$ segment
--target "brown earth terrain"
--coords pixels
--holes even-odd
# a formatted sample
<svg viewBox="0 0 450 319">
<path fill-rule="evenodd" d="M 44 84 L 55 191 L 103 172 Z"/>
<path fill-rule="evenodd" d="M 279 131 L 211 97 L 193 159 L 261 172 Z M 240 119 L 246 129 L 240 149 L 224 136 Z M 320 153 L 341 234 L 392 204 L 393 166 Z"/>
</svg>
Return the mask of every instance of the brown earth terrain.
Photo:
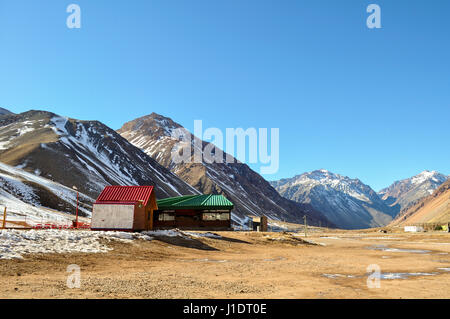
<svg viewBox="0 0 450 319">
<path fill-rule="evenodd" d="M 203 238 L 159 237 L 151 241 L 136 240 L 131 243 L 109 241 L 105 244 L 115 249 L 107 253 L 91 254 L 70 254 L 26 255 L 23 260 L 0 260 L 0 298 L 319 298 L 450 298 L 450 271 L 450 234 L 441 232 L 409 234 L 398 232 L 381 233 L 374 231 L 320 231 L 316 229 L 305 238 L 311 243 L 304 242 L 304 233 L 217 232 L 222 238 Z M 381 279 L 379 288 L 367 288 L 368 265 L 378 265 L 383 273 L 416 273 L 416 275 L 402 279 Z M 81 267 L 81 287 L 73 289 L 67 288 L 67 267 L 72 263 Z M 390 248 L 397 248 L 401 250 L 384 251 Z"/>
<path fill-rule="evenodd" d="M 419 202 L 400 214 L 390 225 L 392 226 L 397 225 L 411 225 L 425 223 L 447 223 L 450 219 L 450 179 L 444 183 L 430 195 L 419 201 Z"/>
</svg>

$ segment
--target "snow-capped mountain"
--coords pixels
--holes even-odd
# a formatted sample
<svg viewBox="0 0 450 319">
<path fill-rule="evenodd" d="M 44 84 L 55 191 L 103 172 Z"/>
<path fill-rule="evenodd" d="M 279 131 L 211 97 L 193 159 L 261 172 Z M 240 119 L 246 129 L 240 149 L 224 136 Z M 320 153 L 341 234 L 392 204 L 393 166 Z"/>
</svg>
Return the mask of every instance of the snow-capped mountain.
<svg viewBox="0 0 450 319">
<path fill-rule="evenodd" d="M 189 133 L 183 127 L 166 117 L 154 113 L 150 115 L 142 117 L 124 124 L 118 131 L 121 135 L 161 164 L 169 169 L 182 179 L 203 193 L 223 194 L 234 203 L 235 209 L 233 215 L 238 223 L 244 223 L 246 214 L 259 216 L 263 214 L 272 219 L 296 222 L 303 222 L 303 215 L 307 216 L 310 223 L 317 225 L 319 224 L 333 226 L 323 215 L 307 204 L 299 204 L 281 197 L 273 187 L 263 178 L 243 163 L 205 163 L 175 163 L 171 157 L 172 150 L 179 140 L 171 136 L 174 130 L 179 129 L 184 133 Z M 192 140 L 191 149 L 195 149 L 196 145 L 202 145 L 203 149 L 211 144 L 197 139 L 198 144 Z M 224 159 L 227 153 L 223 152 Z"/>
<path fill-rule="evenodd" d="M 349 229 L 357 229 L 384 226 L 388 224 L 393 218 L 395 214 L 394 210 L 383 202 L 374 190 L 367 185 L 363 184 L 359 179 L 354 179 L 327 171 L 323 169 L 306 173 L 291 178 L 270 182 L 282 196 L 300 203 L 309 203 L 316 209 L 322 212 L 330 220 L 340 228 Z"/>
<path fill-rule="evenodd" d="M 443 224 L 449 222 L 450 214 L 450 178 L 442 184 L 430 195 L 418 201 L 417 203 L 402 211 L 391 224 L 391 226 L 414 224 L 427 223 Z"/>
<path fill-rule="evenodd" d="M 135 147 L 113 130 L 98 121 L 81 121 L 60 116 L 49 112 L 39 111 L 29 111 L 21 114 L 12 114 L 0 117 L 0 161 L 34 174 L 57 182 L 71 188 L 75 185 L 79 191 L 92 198 L 96 198 L 105 185 L 115 184 L 126 185 L 155 185 L 155 191 L 158 198 L 198 193 L 197 191 L 139 149 Z"/>
<path fill-rule="evenodd" d="M 415 176 L 403 180 L 397 181 L 388 187 L 379 191 L 378 193 L 383 200 L 389 205 L 396 208 L 398 212 L 407 210 L 410 207 L 431 194 L 448 179 L 448 176 L 435 171 L 430 171 L 426 170 Z"/>
</svg>

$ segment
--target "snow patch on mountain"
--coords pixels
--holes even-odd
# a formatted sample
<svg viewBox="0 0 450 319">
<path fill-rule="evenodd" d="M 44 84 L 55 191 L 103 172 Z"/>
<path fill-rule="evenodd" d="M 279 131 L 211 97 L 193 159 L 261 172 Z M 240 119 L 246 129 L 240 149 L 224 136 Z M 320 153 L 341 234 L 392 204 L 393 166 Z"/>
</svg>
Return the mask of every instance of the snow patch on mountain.
<svg viewBox="0 0 450 319">
<path fill-rule="evenodd" d="M 258 174 L 250 169 L 247 165 L 240 163 L 207 163 L 203 161 L 199 164 L 192 158 L 197 151 L 201 151 L 210 144 L 200 139 L 181 126 L 170 119 L 157 114 L 153 113 L 124 124 L 118 132 L 135 146 L 140 148 L 147 154 L 202 193 L 222 194 L 231 200 L 235 206 L 232 216 L 233 223 L 244 226 L 246 221 L 245 215 L 259 216 L 263 214 L 272 219 L 278 220 L 282 219 L 297 222 L 303 222 L 303 216 L 307 215 L 312 224 L 319 224 L 319 219 L 325 225 L 328 221 L 319 212 L 315 211 L 308 205 L 299 205 L 283 198 Z M 180 146 L 183 136 L 191 136 L 190 145 L 182 145 L 190 147 L 192 163 L 177 163 L 173 161 L 172 152 L 175 146 Z M 175 129 L 178 136 L 174 137 Z M 223 152 L 224 159 L 227 154 Z"/>
<path fill-rule="evenodd" d="M 41 188 L 45 189 L 48 194 L 52 194 L 59 199 L 61 203 L 67 203 L 72 207 L 76 207 L 77 201 L 77 192 L 70 188 L 44 178 L 25 171 L 20 168 L 7 165 L 0 162 L 0 206 L 7 208 L 8 220 L 22 220 L 26 217 L 27 221 L 32 224 L 44 221 L 53 221 L 65 224 L 70 224 L 74 216 L 75 211 L 58 211 L 42 206 L 36 190 L 32 185 L 36 184 Z M 91 210 L 83 205 L 79 205 L 79 210 L 86 216 L 91 216 Z M 92 203 L 94 200 L 84 194 L 79 194 L 80 200 L 84 202 L 88 202 Z"/>
<path fill-rule="evenodd" d="M 284 179 L 272 182 L 271 183 L 282 196 L 300 203 L 309 203 L 316 209 L 325 214 L 327 218 L 340 227 L 353 229 L 358 228 L 365 228 L 383 226 L 390 222 L 394 215 L 392 209 L 384 203 L 374 191 L 369 186 L 364 184 L 358 179 L 354 179 L 322 169 L 302 174 L 289 179 Z"/>
<path fill-rule="evenodd" d="M 449 177 L 436 171 L 431 171 L 425 170 L 419 174 L 407 179 L 396 181 L 390 186 L 379 191 L 378 193 L 391 207 L 395 207 L 399 212 L 403 212 L 426 197 L 431 194 L 443 184 Z"/>
</svg>

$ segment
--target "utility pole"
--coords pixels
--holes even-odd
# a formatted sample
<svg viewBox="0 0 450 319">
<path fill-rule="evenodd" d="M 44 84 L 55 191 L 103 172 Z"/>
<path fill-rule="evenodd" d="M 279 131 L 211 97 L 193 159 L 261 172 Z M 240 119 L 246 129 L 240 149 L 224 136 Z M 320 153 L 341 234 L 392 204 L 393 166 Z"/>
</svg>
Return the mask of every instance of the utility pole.
<svg viewBox="0 0 450 319">
<path fill-rule="evenodd" d="M 76 214 L 75 228 L 78 229 L 78 212 L 79 198 L 79 194 L 78 190 L 76 186 L 73 186 L 73 189 L 77 191 L 77 199 Z"/>
<path fill-rule="evenodd" d="M 76 228 L 78 228 L 78 214 L 79 198 L 79 193 L 77 190 L 77 200 L 76 215 Z"/>
<path fill-rule="evenodd" d="M 305 233 L 305 237 L 307 237 L 307 218 L 305 214 L 304 217 L 304 221 Z"/>
<path fill-rule="evenodd" d="M 2 229 L 5 229 L 6 223 L 6 215 L 7 209 L 5 206 L 4 211 L 3 218 Z"/>
</svg>

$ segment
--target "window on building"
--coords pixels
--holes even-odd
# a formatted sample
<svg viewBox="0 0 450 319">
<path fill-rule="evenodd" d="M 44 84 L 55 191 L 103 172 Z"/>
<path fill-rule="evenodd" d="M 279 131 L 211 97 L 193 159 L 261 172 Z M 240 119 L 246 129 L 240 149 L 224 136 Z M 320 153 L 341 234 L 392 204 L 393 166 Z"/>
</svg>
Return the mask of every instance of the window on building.
<svg viewBox="0 0 450 319">
<path fill-rule="evenodd" d="M 203 213 L 203 220 L 211 221 L 214 220 L 229 220 L 230 218 L 230 213 L 213 213 L 209 212 L 207 213 Z"/>
<path fill-rule="evenodd" d="M 175 219 L 175 214 L 169 213 L 160 213 L 158 217 L 158 220 L 161 221 L 174 221 Z"/>
</svg>

